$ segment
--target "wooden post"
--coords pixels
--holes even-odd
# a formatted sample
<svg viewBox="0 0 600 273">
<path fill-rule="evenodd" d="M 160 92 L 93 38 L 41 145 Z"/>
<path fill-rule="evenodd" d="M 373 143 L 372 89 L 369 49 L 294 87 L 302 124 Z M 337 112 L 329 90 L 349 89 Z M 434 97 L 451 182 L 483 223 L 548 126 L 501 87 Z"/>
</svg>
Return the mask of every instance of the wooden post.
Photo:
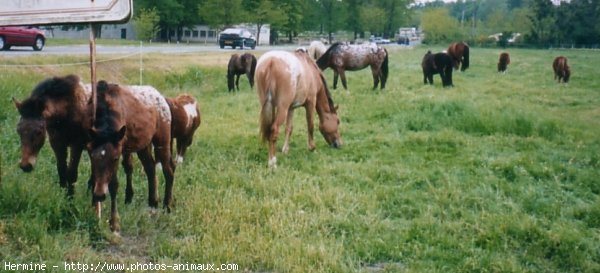
<svg viewBox="0 0 600 273">
<path fill-rule="evenodd" d="M 90 35 L 89 39 L 90 47 L 90 65 L 91 79 L 90 77 L 91 85 L 91 100 L 92 106 L 91 116 L 92 128 L 95 122 L 96 110 L 97 101 L 96 92 L 96 46 L 95 42 L 96 30 L 96 24 L 90 22 Z"/>
</svg>

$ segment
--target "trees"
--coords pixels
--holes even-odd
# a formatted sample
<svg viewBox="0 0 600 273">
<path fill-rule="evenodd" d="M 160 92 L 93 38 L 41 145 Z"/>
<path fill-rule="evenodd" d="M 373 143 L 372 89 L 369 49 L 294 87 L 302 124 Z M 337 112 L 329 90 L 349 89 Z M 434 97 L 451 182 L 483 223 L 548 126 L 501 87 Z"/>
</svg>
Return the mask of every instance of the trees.
<svg viewBox="0 0 600 273">
<path fill-rule="evenodd" d="M 256 24 L 257 28 L 257 42 L 260 42 L 260 37 L 261 29 L 265 24 L 280 25 L 284 23 L 286 19 L 285 15 L 282 10 L 276 8 L 271 0 L 250 0 L 245 2 L 246 10 L 248 10 L 247 17 L 249 22 Z"/>
<path fill-rule="evenodd" d="M 147 41 L 152 40 L 160 29 L 159 26 L 160 17 L 156 8 L 147 9 L 143 8 L 137 13 L 135 18 L 133 19 L 133 23 L 138 39 L 142 41 Z"/>
<path fill-rule="evenodd" d="M 421 24 L 422 29 L 425 33 L 424 43 L 438 43 L 456 40 L 461 40 L 464 38 L 464 34 L 462 33 L 457 19 L 449 15 L 448 9 L 443 8 L 435 8 L 423 12 Z"/>
</svg>

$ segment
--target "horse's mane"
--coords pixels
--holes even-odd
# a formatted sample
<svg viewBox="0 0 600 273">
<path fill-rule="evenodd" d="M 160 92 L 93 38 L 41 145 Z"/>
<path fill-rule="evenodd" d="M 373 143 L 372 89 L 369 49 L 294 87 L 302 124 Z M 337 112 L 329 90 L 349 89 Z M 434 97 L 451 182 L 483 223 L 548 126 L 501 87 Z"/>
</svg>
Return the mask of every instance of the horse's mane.
<svg viewBox="0 0 600 273">
<path fill-rule="evenodd" d="M 118 142 L 117 134 L 114 133 L 120 129 L 116 127 L 116 122 L 114 122 L 114 118 L 119 115 L 111 109 L 112 103 L 105 98 L 108 96 L 113 97 L 117 95 L 115 89 L 119 86 L 115 84 L 108 84 L 106 81 L 102 80 L 97 83 L 97 95 L 98 99 L 97 102 L 96 115 L 94 124 L 95 132 L 93 139 L 93 145 L 96 147 L 104 143 L 110 142 L 114 143 Z"/>
<path fill-rule="evenodd" d="M 328 104 L 331 112 L 335 114 L 337 114 L 331 94 L 327 86 L 327 84 L 324 77 L 321 73 L 319 73 L 321 80 L 322 83 L 324 87 L 326 96 L 327 96 Z"/>
<path fill-rule="evenodd" d="M 337 43 L 332 44 L 325 52 L 316 62 L 319 68 L 322 69 L 326 68 L 329 63 L 330 56 L 332 52 L 333 51 L 337 49 L 340 45 L 343 45 L 343 43 L 339 42 L 335 42 Z"/>
<path fill-rule="evenodd" d="M 45 103 L 48 98 L 52 98 L 56 99 L 61 98 L 72 98 L 77 85 L 79 84 L 79 77 L 75 75 L 69 75 L 65 77 L 55 77 L 46 79 L 38 84 L 33 90 L 29 98 L 23 101 L 20 108 L 18 110 L 22 117 L 27 118 L 33 118 L 40 117 L 44 108 Z"/>
</svg>

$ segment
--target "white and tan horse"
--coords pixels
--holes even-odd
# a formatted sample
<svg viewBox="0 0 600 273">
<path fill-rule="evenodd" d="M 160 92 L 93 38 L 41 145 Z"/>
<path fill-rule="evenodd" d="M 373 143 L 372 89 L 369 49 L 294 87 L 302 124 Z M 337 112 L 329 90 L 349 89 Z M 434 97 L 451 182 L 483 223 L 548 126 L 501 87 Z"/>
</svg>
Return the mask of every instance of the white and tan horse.
<svg viewBox="0 0 600 273">
<path fill-rule="evenodd" d="M 299 50 L 293 53 L 282 51 L 274 51 L 268 52 L 261 56 L 257 64 L 256 73 L 257 94 L 262 107 L 260 117 L 260 129 L 263 140 L 268 143 L 269 149 L 268 165 L 276 168 L 276 142 L 278 137 L 280 125 L 286 122 L 286 136 L 282 151 L 285 155 L 289 150 L 289 138 L 292 132 L 293 110 L 301 106 L 305 107 L 308 130 L 308 149 L 312 151 L 316 147 L 313 139 L 314 115 L 315 109 L 319 117 L 319 130 L 329 145 L 336 148 L 341 147 L 342 142 L 339 131 L 339 119 L 324 78 L 315 63 L 305 51 Z"/>
</svg>

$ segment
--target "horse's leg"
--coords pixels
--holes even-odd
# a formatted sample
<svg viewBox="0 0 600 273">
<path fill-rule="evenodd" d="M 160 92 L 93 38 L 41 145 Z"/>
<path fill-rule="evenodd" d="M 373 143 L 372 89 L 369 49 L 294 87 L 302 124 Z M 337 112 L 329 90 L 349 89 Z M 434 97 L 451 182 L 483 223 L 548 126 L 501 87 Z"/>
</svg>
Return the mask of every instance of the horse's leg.
<svg viewBox="0 0 600 273">
<path fill-rule="evenodd" d="M 153 208 L 158 208 L 158 201 L 157 182 L 155 172 L 155 163 L 150 150 L 150 146 L 149 146 L 137 152 L 138 157 L 142 164 L 147 177 L 148 183 L 148 205 Z M 167 168 L 163 165 L 163 169 Z"/>
<path fill-rule="evenodd" d="M 71 150 L 69 164 L 67 172 L 68 172 L 68 181 L 67 192 L 68 196 L 74 196 L 74 185 L 78 178 L 78 167 L 83 149 L 82 145 L 71 145 L 70 150 Z"/>
<path fill-rule="evenodd" d="M 334 70 L 334 74 L 333 89 L 337 89 L 338 78 L 339 74 L 337 70 Z"/>
<path fill-rule="evenodd" d="M 165 180 L 165 190 L 163 202 L 163 207 L 167 209 L 167 213 L 171 211 L 173 200 L 172 193 L 174 178 L 174 172 L 175 168 L 172 159 L 171 155 L 171 151 L 169 143 L 170 139 L 170 136 L 168 136 L 164 143 L 154 143 L 154 151 L 157 158 L 161 163 L 163 165 L 163 169 L 162 169 Z"/>
<path fill-rule="evenodd" d="M 122 157 L 122 166 L 126 174 L 126 184 L 125 199 L 125 203 L 128 204 L 132 202 L 132 200 L 134 193 L 132 181 L 132 174 L 133 170 L 132 157 L 130 153 L 123 153 Z"/>
<path fill-rule="evenodd" d="M 109 185 L 109 192 L 111 196 L 111 216 L 109 222 L 111 231 L 116 234 L 118 235 L 120 231 L 120 219 L 117 208 L 117 201 L 118 183 L 117 174 L 115 173 Z"/>
<path fill-rule="evenodd" d="M 340 72 L 339 72 L 342 83 L 343 86 L 345 90 L 348 90 L 347 85 L 347 83 L 345 75 L 345 71 L 342 69 L 341 68 Z"/>
<path fill-rule="evenodd" d="M 239 91 L 239 82 L 240 74 L 236 74 L 235 77 L 236 75 L 236 83 L 235 81 L 236 86 L 236 90 Z"/>
<path fill-rule="evenodd" d="M 372 74 L 374 83 L 373 88 L 374 89 L 376 89 L 379 83 L 381 75 L 381 71 L 377 71 L 376 67 L 373 65 L 371 65 Z"/>
<path fill-rule="evenodd" d="M 308 147 L 309 151 L 314 151 L 316 147 L 315 143 L 314 142 L 314 118 L 315 102 L 309 101 L 307 104 L 305 108 L 307 124 L 308 138 Z"/>
<path fill-rule="evenodd" d="M 276 167 L 277 160 L 276 157 L 276 143 L 278 138 L 279 132 L 279 128 L 284 121 L 286 120 L 288 111 L 283 110 L 292 107 L 288 105 L 287 107 L 281 105 L 277 105 L 277 113 L 273 123 L 271 126 L 271 133 L 269 141 L 269 167 Z"/>
<path fill-rule="evenodd" d="M 292 133 L 293 127 L 293 115 L 294 111 L 292 107 L 290 107 L 288 111 L 287 119 L 286 120 L 286 124 L 285 139 L 284 144 L 282 148 L 282 153 L 287 154 L 288 154 L 289 150 L 289 140 Z"/>
<path fill-rule="evenodd" d="M 56 164 L 59 177 L 59 182 L 60 186 L 64 188 L 67 187 L 67 145 L 60 141 L 57 141 L 56 138 L 50 138 L 50 143 L 55 155 L 56 159 Z"/>
</svg>

